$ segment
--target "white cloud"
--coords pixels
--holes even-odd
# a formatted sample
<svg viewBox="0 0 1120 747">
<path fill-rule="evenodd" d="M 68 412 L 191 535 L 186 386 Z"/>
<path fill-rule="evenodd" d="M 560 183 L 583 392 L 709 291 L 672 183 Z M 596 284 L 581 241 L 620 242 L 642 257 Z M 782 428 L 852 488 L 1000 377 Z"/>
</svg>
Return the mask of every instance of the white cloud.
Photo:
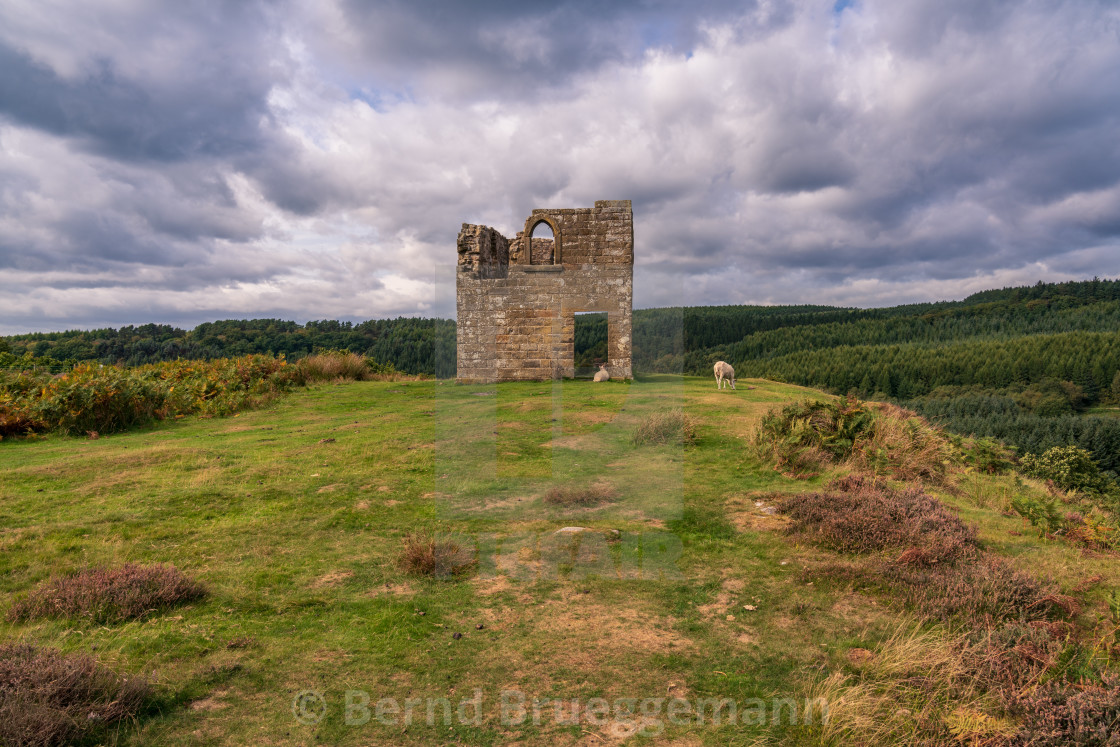
<svg viewBox="0 0 1120 747">
<path fill-rule="evenodd" d="M 242 32 L 215 18 L 184 12 L 150 41 L 151 9 L 141 3 L 117 3 L 78 44 L 76 25 L 48 25 L 37 4 L 8 4 L 15 23 L 3 41 L 76 81 L 95 59 L 106 60 L 122 84 L 172 103 L 193 124 L 162 140 L 163 120 L 139 103 L 101 128 L 52 124 L 24 87 L 9 114 L 0 108 L 0 256 L 6 268 L 0 299 L 0 332 L 104 324 L 111 320 L 193 322 L 218 317 L 356 318 L 451 312 L 439 269 L 454 264 L 454 238 L 461 222 L 481 222 L 513 234 L 533 207 L 590 205 L 596 198 L 635 200 L 638 305 L 827 302 L 871 306 L 959 296 L 987 287 L 1119 272 L 1120 88 L 1108 83 L 1120 65 L 1117 10 L 1105 4 L 1014 3 L 991 10 L 969 4 L 860 2 L 837 16 L 826 2 L 763 3 L 737 17 L 713 5 L 710 16 L 674 17 L 673 41 L 636 47 L 622 20 L 654 21 L 629 8 L 601 26 L 573 17 L 558 31 L 556 16 L 524 9 L 506 24 L 498 13 L 461 28 L 410 14 L 409 6 L 386 5 L 373 12 L 340 2 L 279 5 Z M 592 37 L 599 46 L 579 61 L 558 62 Z M 392 38 L 418 39 L 413 56 Z M 207 55 L 207 72 L 191 72 L 199 54 Z M 138 136 L 157 144 L 146 150 L 133 145 Z M 79 89 L 58 88 L 63 103 Z"/>
</svg>

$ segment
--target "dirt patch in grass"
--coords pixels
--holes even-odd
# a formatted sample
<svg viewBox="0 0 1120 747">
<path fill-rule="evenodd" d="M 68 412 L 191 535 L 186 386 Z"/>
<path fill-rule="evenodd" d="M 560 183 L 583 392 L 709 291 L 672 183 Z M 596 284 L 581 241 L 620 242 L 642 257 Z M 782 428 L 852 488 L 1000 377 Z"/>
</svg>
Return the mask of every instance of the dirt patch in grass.
<svg viewBox="0 0 1120 747">
<path fill-rule="evenodd" d="M 0 744 L 31 747 L 66 744 L 91 739 L 116 730 L 121 722 L 136 719 L 151 697 L 151 689 L 144 678 L 123 678 L 84 655 L 64 655 L 56 650 L 27 645 L 0 645 Z"/>
<path fill-rule="evenodd" d="M 87 618 L 96 622 L 111 623 L 143 618 L 157 611 L 200 599 L 208 593 L 202 585 L 188 578 L 173 566 L 161 564 L 146 566 L 126 564 L 115 568 L 88 569 L 69 576 L 55 577 L 42 584 L 8 610 L 8 619 L 13 622 L 42 618 Z"/>
<path fill-rule="evenodd" d="M 599 426 L 610 423 L 619 417 L 619 413 L 615 412 L 581 411 L 565 411 L 563 423 L 565 430 L 579 430 Z"/>
<path fill-rule="evenodd" d="M 222 475 L 222 469 L 219 467 L 206 467 L 196 471 L 191 475 L 190 482 L 191 487 L 200 487 L 216 483 Z"/>
<path fill-rule="evenodd" d="M 198 712 L 212 712 L 225 709 L 229 704 L 221 700 L 228 692 L 228 690 L 215 690 L 208 697 L 190 702 L 190 710 Z"/>
<path fill-rule="evenodd" d="M 864 648 L 855 647 L 849 650 L 846 655 L 848 662 L 857 667 L 865 664 L 875 658 L 874 652 Z"/>
<path fill-rule="evenodd" d="M 489 596 L 506 592 L 512 589 L 508 576 L 502 575 L 498 575 L 490 577 L 479 577 L 471 580 L 476 592 L 476 593 L 482 596 Z"/>
<path fill-rule="evenodd" d="M 125 469 L 144 473 L 146 468 L 164 465 L 171 459 L 181 462 L 200 462 L 206 459 L 207 452 L 198 448 L 186 448 L 179 444 L 168 443 L 128 449 L 127 453 L 108 453 L 98 454 L 97 461 L 101 472 L 106 476 L 118 474 Z"/>
<path fill-rule="evenodd" d="M 738 532 L 787 530 L 791 524 L 790 518 L 781 514 L 777 509 L 778 502 L 789 496 L 783 494 L 769 493 L 734 494 L 726 499 L 726 516 Z"/>
<path fill-rule="evenodd" d="M 695 652 L 694 642 L 676 629 L 678 620 L 636 600 L 629 604 L 599 599 L 592 593 L 582 593 L 578 587 L 562 587 L 561 596 L 543 599 L 538 595 L 518 594 L 516 600 L 491 596 L 492 604 L 466 616 L 460 622 L 467 635 L 497 636 L 508 644 L 501 649 L 493 649 L 487 664 L 502 672 L 500 681 L 505 688 L 547 693 L 558 682 L 602 681 L 608 684 L 603 696 L 609 698 L 616 688 L 620 695 L 653 687 L 663 693 L 666 685 L 660 667 L 645 667 L 647 657 L 671 655 L 689 655 Z M 474 625 L 479 622 L 486 624 L 483 632 L 475 634 Z M 636 680 L 651 680 L 644 686 L 634 685 Z M 500 581 L 496 587 L 504 591 L 508 586 Z M 684 684 L 674 677 L 673 682 Z"/>
<path fill-rule="evenodd" d="M 721 582 L 721 586 L 713 601 L 707 604 L 698 606 L 697 611 L 706 618 L 722 618 L 727 614 L 734 602 L 734 598 L 746 589 L 746 582 L 741 579 L 726 578 Z"/>
<path fill-rule="evenodd" d="M 550 600 L 536 608 L 533 627 L 558 643 L 550 653 L 555 657 L 550 666 L 569 664 L 577 667 L 592 665 L 604 655 L 616 655 L 624 653 L 663 654 L 685 651 L 694 645 L 692 641 L 674 629 L 676 621 L 673 617 L 657 615 L 643 610 L 590 600 L 584 595 L 578 594 L 561 600 Z"/>
<path fill-rule="evenodd" d="M 354 576 L 353 572 L 348 570 L 334 570 L 314 580 L 310 585 L 310 589 L 334 588 L 344 583 Z"/>
<path fill-rule="evenodd" d="M 612 485 L 604 481 L 598 481 L 587 486 L 580 487 L 564 486 L 556 486 L 549 489 L 544 495 L 543 500 L 547 505 L 566 507 L 587 507 L 600 505 L 611 501 L 618 497 L 618 493 Z"/>
<path fill-rule="evenodd" d="M 443 494 L 438 497 L 438 501 L 444 501 L 445 505 L 454 507 L 454 510 L 469 513 L 481 513 L 521 507 L 531 504 L 531 499 L 525 496 L 512 496 L 501 498 L 486 498 L 479 500 Z"/>
<path fill-rule="evenodd" d="M 827 611 L 831 615 L 856 629 L 869 627 L 873 625 L 882 623 L 888 615 L 888 610 L 879 605 L 876 601 L 863 594 L 845 593 L 830 605 Z"/>
<path fill-rule="evenodd" d="M 370 595 L 376 597 L 389 595 L 398 596 L 410 596 L 416 593 L 414 587 L 408 583 L 386 582 L 382 585 L 377 586 L 370 590 Z"/>
</svg>

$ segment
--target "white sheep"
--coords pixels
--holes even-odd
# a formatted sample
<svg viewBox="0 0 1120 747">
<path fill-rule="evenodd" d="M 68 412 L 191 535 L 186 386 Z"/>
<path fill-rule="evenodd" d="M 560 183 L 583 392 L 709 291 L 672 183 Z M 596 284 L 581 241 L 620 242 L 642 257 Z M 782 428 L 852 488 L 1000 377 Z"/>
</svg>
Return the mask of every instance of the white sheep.
<svg viewBox="0 0 1120 747">
<path fill-rule="evenodd" d="M 595 373 L 594 378 L 594 382 L 601 382 L 608 381 L 610 377 L 609 373 L 605 364 L 601 364 L 599 371 Z"/>
<path fill-rule="evenodd" d="M 725 361 L 719 361 L 714 364 L 714 372 L 717 383 L 717 389 L 722 389 L 725 382 L 729 384 L 731 389 L 735 389 L 735 373 L 733 367 Z"/>
</svg>

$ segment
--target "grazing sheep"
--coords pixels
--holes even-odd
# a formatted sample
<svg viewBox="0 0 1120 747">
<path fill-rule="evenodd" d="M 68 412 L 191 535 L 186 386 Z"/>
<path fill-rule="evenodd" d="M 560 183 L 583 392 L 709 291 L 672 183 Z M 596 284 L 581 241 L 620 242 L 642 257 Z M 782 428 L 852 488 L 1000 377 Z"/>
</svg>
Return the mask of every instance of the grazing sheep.
<svg viewBox="0 0 1120 747">
<path fill-rule="evenodd" d="M 601 364 L 599 371 L 595 373 L 594 378 L 594 382 L 599 382 L 608 381 L 610 377 L 605 364 Z"/>
<path fill-rule="evenodd" d="M 733 367 L 724 361 L 719 361 L 714 364 L 714 372 L 717 383 L 717 389 L 722 389 L 725 382 L 729 384 L 731 389 L 735 389 L 735 373 Z"/>
</svg>

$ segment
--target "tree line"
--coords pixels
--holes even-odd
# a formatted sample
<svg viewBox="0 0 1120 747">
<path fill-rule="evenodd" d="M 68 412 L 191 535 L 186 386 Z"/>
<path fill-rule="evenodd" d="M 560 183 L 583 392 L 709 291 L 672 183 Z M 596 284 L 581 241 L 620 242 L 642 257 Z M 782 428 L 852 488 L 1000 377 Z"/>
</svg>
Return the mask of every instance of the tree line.
<svg viewBox="0 0 1120 747">
<path fill-rule="evenodd" d="M 732 362 L 740 377 L 756 376 L 906 404 L 959 432 L 995 436 L 1032 453 L 1051 445 L 1080 444 L 1116 470 L 1114 437 L 1120 418 L 1086 416 L 1087 407 L 1120 402 L 1120 280 L 1085 280 L 982 291 L 962 300 L 867 309 L 820 306 L 718 306 L 635 310 L 633 317 L 634 370 L 639 373 L 668 372 L 709 376 L 715 360 Z M 329 320 L 298 323 L 276 319 L 215 321 L 186 330 L 166 325 L 149 324 L 111 329 L 18 335 L 0 339 L 0 367 L 26 355 L 64 367 L 67 362 L 88 361 L 134 365 L 180 359 L 209 359 L 257 353 L 282 354 L 295 361 L 318 350 L 347 349 L 408 373 L 450 377 L 455 374 L 455 322 L 441 319 L 400 318 L 356 323 Z M 587 314 L 575 317 L 576 366 L 590 367 L 607 356 L 607 315 Z"/>
<path fill-rule="evenodd" d="M 0 338 L 0 356 L 7 345 L 9 360 L 26 356 L 52 361 L 62 367 L 74 362 L 87 361 L 134 366 L 176 360 L 205 360 L 255 354 L 285 355 L 289 360 L 298 360 L 320 350 L 346 349 L 383 363 L 389 363 L 404 373 L 453 377 L 455 370 L 455 324 L 450 319 L 402 318 L 388 320 L 373 320 L 357 323 L 330 320 L 310 321 L 305 324 L 276 319 L 225 320 L 201 324 L 189 331 L 168 325 L 149 324 L 92 330 L 26 334 Z"/>
</svg>

